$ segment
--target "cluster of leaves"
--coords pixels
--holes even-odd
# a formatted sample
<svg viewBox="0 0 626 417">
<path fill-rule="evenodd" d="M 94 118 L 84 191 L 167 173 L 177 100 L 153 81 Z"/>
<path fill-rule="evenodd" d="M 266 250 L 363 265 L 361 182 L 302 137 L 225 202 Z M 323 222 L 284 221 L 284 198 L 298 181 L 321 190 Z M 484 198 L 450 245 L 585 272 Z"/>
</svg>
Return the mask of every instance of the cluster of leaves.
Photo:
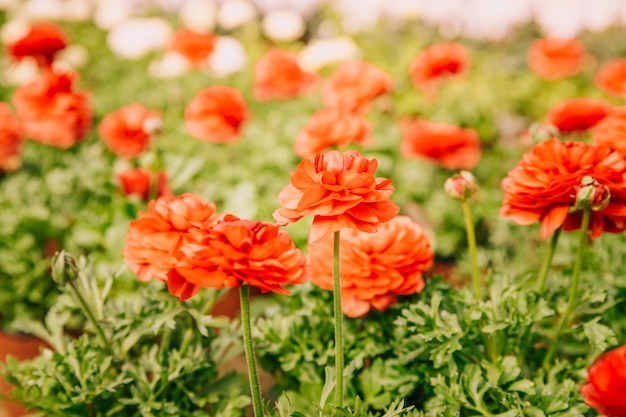
<svg viewBox="0 0 626 417">
<path fill-rule="evenodd" d="M 396 400 L 402 399 L 407 407 L 416 407 L 409 414 L 419 412 L 426 416 L 583 416 L 588 409 L 578 392 L 588 365 L 602 351 L 617 344 L 617 336 L 600 318 L 617 304 L 607 286 L 590 287 L 580 295 L 579 307 L 559 351 L 557 363 L 541 366 L 566 303 L 568 286 L 566 275 L 560 275 L 551 288 L 540 294 L 533 289 L 534 275 L 512 277 L 497 275 L 489 279 L 489 294 L 485 301 L 477 301 L 468 288 L 454 288 L 438 276 L 429 283 L 423 293 L 405 299 L 384 313 L 371 313 L 362 319 L 346 319 L 345 353 L 352 372 L 347 378 L 347 398 L 359 396 L 361 408 L 369 413 L 380 413 Z M 266 308 L 266 316 L 256 323 L 257 352 L 261 365 L 275 376 L 276 392 L 283 392 L 295 409 L 313 412 L 318 408 L 324 383 L 329 377 L 320 371 L 334 362 L 332 319 L 329 295 L 314 287 L 304 287 L 287 300 L 282 299 Z"/>
<path fill-rule="evenodd" d="M 93 277 L 82 270 L 75 281 L 66 284 L 64 291 L 46 317 L 45 326 L 35 321 L 20 321 L 18 325 L 46 341 L 51 347 L 31 361 L 19 362 L 10 357 L 1 369 L 4 378 L 16 387 L 9 394 L 30 409 L 47 415 L 80 416 L 213 416 L 230 417 L 243 416 L 248 400 L 246 375 L 232 371 L 225 374 L 218 367 L 242 352 L 241 344 L 236 334 L 238 324 L 223 317 L 214 317 L 202 311 L 214 303 L 219 293 L 207 291 L 204 308 L 197 303 L 182 303 L 155 286 L 139 292 L 139 296 L 124 300 L 117 298 L 106 299 L 113 282 L 109 277 L 100 287 Z M 102 333 L 95 327 L 88 326 L 83 334 L 74 337 L 66 335 L 66 323 L 79 308 L 87 308 L 101 326 Z"/>
</svg>

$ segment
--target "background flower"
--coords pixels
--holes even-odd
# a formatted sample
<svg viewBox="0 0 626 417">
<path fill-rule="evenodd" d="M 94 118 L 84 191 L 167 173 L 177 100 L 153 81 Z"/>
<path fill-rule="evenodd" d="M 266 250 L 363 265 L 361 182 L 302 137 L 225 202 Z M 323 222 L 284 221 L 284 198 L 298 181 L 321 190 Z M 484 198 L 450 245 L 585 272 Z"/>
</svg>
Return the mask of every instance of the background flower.
<svg viewBox="0 0 626 417">
<path fill-rule="evenodd" d="M 595 84 L 602 90 L 611 95 L 618 97 L 626 97 L 626 58 L 616 58 L 604 64 L 595 76 Z"/>
<path fill-rule="evenodd" d="M 215 48 L 216 40 L 216 36 L 211 33 L 198 32 L 190 29 L 181 29 L 174 33 L 170 39 L 166 47 L 166 52 L 175 52 L 183 56 L 193 67 L 204 67 L 208 66 L 210 56 Z"/>
<path fill-rule="evenodd" d="M 15 93 L 12 99 L 17 114 L 22 123 L 25 136 L 40 143 L 65 149 L 83 140 L 91 126 L 92 110 L 86 93 L 73 91 L 73 85 L 77 77 L 74 73 L 65 73 L 49 70 L 30 83 L 20 86 Z"/>
<path fill-rule="evenodd" d="M 600 122 L 598 124 L 594 130 L 593 137 L 593 142 L 599 145 L 603 145 L 615 150 L 621 155 L 626 158 L 626 106 L 614 107 L 609 114 Z"/>
<path fill-rule="evenodd" d="M 531 69 L 540 77 L 549 80 L 554 80 L 575 75 L 580 71 L 585 50 L 584 45 L 578 39 L 556 38 L 544 38 L 534 41 L 530 46 L 527 57 L 528 63 Z"/>
<path fill-rule="evenodd" d="M 463 169 L 470 170 L 478 164 L 482 155 L 480 138 L 474 130 L 460 127 L 452 124 L 440 123 L 417 119 L 405 118 L 400 120 L 400 127 L 403 133 L 403 137 L 400 152 L 407 159 L 421 158 L 447 169 Z"/>
<path fill-rule="evenodd" d="M 524 156 L 522 160 L 508 175 L 502 182 L 504 198 L 500 214 L 521 225 L 528 225 L 537 221 L 541 221 L 541 238 L 545 239 L 561 226 L 566 230 L 580 229 L 581 211 L 569 213 L 576 200 L 576 190 L 584 176 L 589 176 L 602 185 L 608 187 L 610 194 L 610 202 L 604 209 L 591 212 L 589 228 L 593 238 L 599 237 L 603 231 L 612 232 L 620 232 L 626 229 L 626 162 L 619 154 L 604 146 L 595 146 L 580 142 L 562 142 L 555 138 L 540 143 Z"/>
<path fill-rule="evenodd" d="M 623 370 L 626 369 L 626 346 L 621 346 L 602 355 L 598 358 L 588 370 L 588 378 L 586 383 L 580 388 L 580 392 L 586 403 L 592 407 L 599 413 L 611 417 L 626 417 L 626 394 L 623 387 L 626 386 L 626 375 Z"/>
<path fill-rule="evenodd" d="M 185 126 L 190 135 L 199 140 L 217 143 L 231 143 L 237 141 L 239 137 L 241 126 L 248 118 L 248 112 L 245 100 L 240 92 L 229 87 L 221 86 L 212 86 L 199 92 L 184 110 Z"/>
<path fill-rule="evenodd" d="M 15 170 L 21 163 L 21 152 L 23 141 L 22 131 L 18 121 L 13 115 L 9 106 L 5 103 L 0 102 L 0 170 L 7 171 Z"/>
<path fill-rule="evenodd" d="M 18 60 L 20 60 L 26 57 L 31 57 L 35 59 L 39 66 L 46 67 L 51 65 L 56 54 L 67 46 L 68 42 L 68 38 L 66 34 L 60 27 L 53 23 L 37 23 L 28 27 L 25 34 L 21 37 L 15 40 L 7 46 L 7 54 Z"/>
<path fill-rule="evenodd" d="M 258 100 L 287 99 L 297 97 L 306 93 L 313 89 L 319 81 L 319 77 L 317 74 L 305 71 L 299 64 L 297 54 L 277 49 L 271 49 L 262 56 L 254 65 L 254 95 Z"/>
<path fill-rule="evenodd" d="M 152 187 L 155 187 L 155 198 L 163 196 L 169 196 L 173 195 L 169 187 L 169 180 L 166 172 L 162 171 L 156 174 L 156 180 L 154 172 L 144 168 L 135 168 L 120 172 L 116 176 L 116 177 L 125 195 L 138 195 L 144 200 L 149 200 Z M 156 184 L 152 183 L 156 181 Z"/>
<path fill-rule="evenodd" d="M 546 117 L 546 123 L 553 125 L 562 133 L 584 132 L 598 124 L 611 110 L 612 106 L 603 100 L 592 98 L 576 98 L 563 101 L 551 108 Z"/>
<path fill-rule="evenodd" d="M 432 265 L 434 256 L 429 238 L 419 225 L 406 216 L 398 216 L 387 222 L 381 224 L 377 233 L 364 233 L 352 228 L 341 233 L 340 265 L 342 301 L 343 313 L 351 317 L 359 317 L 364 315 L 372 308 L 382 312 L 397 301 L 397 294 L 405 295 L 420 292 L 425 284 L 421 274 Z M 312 245 L 309 249 L 309 262 L 311 266 L 313 283 L 328 291 L 333 289 L 332 263 L 333 259 L 333 237 L 329 235 L 317 245 Z"/>
<path fill-rule="evenodd" d="M 306 159 L 302 161 L 291 175 L 291 184 L 285 186 L 278 196 L 278 201 L 283 206 L 274 212 L 274 218 L 282 225 L 294 222 L 307 215 L 314 215 L 308 242 L 313 245 L 326 236 L 345 227 L 358 229 L 365 232 L 373 233 L 381 223 L 388 221 L 397 215 L 399 208 L 389 199 L 394 189 L 391 185 L 392 181 L 384 178 L 375 178 L 374 173 L 377 167 L 377 161 L 364 158 L 356 151 L 339 152 L 331 151 L 325 154 L 318 154 L 314 161 Z"/>
</svg>

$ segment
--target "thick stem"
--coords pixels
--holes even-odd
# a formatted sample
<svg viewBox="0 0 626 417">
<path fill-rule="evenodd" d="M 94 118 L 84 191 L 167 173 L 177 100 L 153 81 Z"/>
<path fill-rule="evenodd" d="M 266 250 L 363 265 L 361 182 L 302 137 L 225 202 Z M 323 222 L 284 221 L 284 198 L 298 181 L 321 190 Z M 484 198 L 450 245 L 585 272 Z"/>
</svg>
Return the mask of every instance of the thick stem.
<svg viewBox="0 0 626 417">
<path fill-rule="evenodd" d="M 587 237 L 590 217 L 590 208 L 586 207 L 583 211 L 577 255 L 574 267 L 570 294 L 567 306 L 556 333 L 553 341 L 545 357 L 542 365 L 544 369 L 547 369 L 558 347 L 562 333 L 569 321 L 571 315 L 576 305 L 578 290 L 580 279 L 580 274 L 582 267 L 583 255 Z"/>
<path fill-rule="evenodd" d="M 254 415 L 256 417 L 263 417 L 263 409 L 261 393 L 254 348 L 251 331 L 251 326 L 249 300 L 249 285 L 241 285 L 240 290 L 241 318 L 243 330 L 243 337 L 245 353 L 248 368 Z"/>
<path fill-rule="evenodd" d="M 112 353 L 113 351 L 109 342 L 104 333 L 102 328 L 90 309 L 84 298 L 76 286 L 73 280 L 69 280 L 68 282 L 73 291 L 76 298 L 79 303 L 81 309 L 88 319 L 92 324 L 96 330 L 96 332 L 107 350 Z"/>
<path fill-rule="evenodd" d="M 463 199 L 462 204 L 469 251 L 472 268 L 472 274 L 475 297 L 480 301 L 482 298 L 480 276 L 477 259 L 477 249 L 474 226 L 472 221 L 470 209 L 467 200 Z"/>
<path fill-rule="evenodd" d="M 546 257 L 544 258 L 544 262 L 540 271 L 537 283 L 537 292 L 541 292 L 544 286 L 547 275 L 552 263 L 553 258 L 555 251 L 560 235 L 562 228 L 558 228 L 553 234 L 549 248 Z"/>
<path fill-rule="evenodd" d="M 344 365 L 343 332 L 343 315 L 341 303 L 341 291 L 339 267 L 340 243 L 340 231 L 336 231 L 334 234 L 333 271 L 333 291 L 334 313 L 335 339 L 335 361 L 336 377 L 335 400 L 335 405 L 339 407 L 343 406 L 343 377 Z"/>
</svg>

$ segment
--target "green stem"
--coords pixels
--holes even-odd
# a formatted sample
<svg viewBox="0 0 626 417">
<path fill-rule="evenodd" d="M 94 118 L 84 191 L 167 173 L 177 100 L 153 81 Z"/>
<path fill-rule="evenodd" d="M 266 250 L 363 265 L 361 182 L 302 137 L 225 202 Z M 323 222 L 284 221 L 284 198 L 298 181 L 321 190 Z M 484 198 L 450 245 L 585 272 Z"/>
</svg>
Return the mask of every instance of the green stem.
<svg viewBox="0 0 626 417">
<path fill-rule="evenodd" d="M 571 315 L 576 305 L 576 301 L 578 293 L 578 289 L 580 280 L 580 274 L 582 267 L 583 255 L 587 236 L 590 217 L 590 208 L 586 207 L 583 211 L 577 255 L 574 267 L 571 289 L 567 307 L 558 328 L 553 341 L 543 361 L 542 367 L 546 370 L 552 359 L 560 342 L 560 338 L 564 329 L 569 321 Z"/>
<path fill-rule="evenodd" d="M 89 307 L 84 298 L 76 286 L 73 280 L 69 280 L 68 282 L 74 293 L 79 304 L 81 309 L 87 318 L 92 324 L 96 330 L 96 332 L 107 350 L 112 353 L 113 351 L 109 342 L 105 335 L 103 330 L 98 321 L 93 314 Z"/>
<path fill-rule="evenodd" d="M 241 285 L 240 290 L 241 316 L 243 331 L 243 335 L 245 354 L 248 368 L 250 384 L 253 406 L 254 416 L 259 417 L 263 416 L 263 410 L 261 392 L 255 356 L 254 348 L 251 331 L 251 326 L 249 300 L 249 285 Z"/>
<path fill-rule="evenodd" d="M 340 242 L 340 231 L 334 232 L 333 271 L 333 292 L 334 314 L 335 338 L 335 361 L 336 377 L 335 400 L 335 404 L 338 408 L 343 406 L 343 374 L 344 368 L 343 315 L 341 301 L 341 290 L 339 268 Z"/>
<path fill-rule="evenodd" d="M 475 297 L 479 300 L 482 300 L 480 276 L 477 259 L 477 248 L 474 227 L 469 206 L 467 200 L 463 199 L 462 204 L 465 223 L 468 245 L 472 267 L 472 274 Z"/>
<path fill-rule="evenodd" d="M 537 292 L 541 292 L 545 283 L 546 278 L 549 270 L 551 266 L 556 247 L 559 239 L 562 228 L 558 228 L 553 234 L 547 255 L 544 259 L 544 262 L 540 271 L 537 283 Z"/>
</svg>

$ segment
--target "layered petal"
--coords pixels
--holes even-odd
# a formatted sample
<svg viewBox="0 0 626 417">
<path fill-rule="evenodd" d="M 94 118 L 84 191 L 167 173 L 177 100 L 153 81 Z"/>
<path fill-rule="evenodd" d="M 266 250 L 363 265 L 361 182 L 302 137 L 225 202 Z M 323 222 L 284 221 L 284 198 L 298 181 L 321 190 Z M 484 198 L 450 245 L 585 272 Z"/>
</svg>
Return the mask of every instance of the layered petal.
<svg viewBox="0 0 626 417">
<path fill-rule="evenodd" d="M 159 112 L 146 109 L 141 103 L 134 103 L 130 105 L 109 113 L 105 115 L 98 128 L 98 134 L 110 151 L 123 158 L 135 158 L 139 156 L 148 149 L 153 134 L 159 130 L 161 125 L 161 116 Z"/>
<path fill-rule="evenodd" d="M 588 370 L 588 375 L 587 382 L 580 387 L 580 392 L 586 403 L 593 408 L 599 413 L 608 417 L 626 417 L 626 392 L 623 390 L 626 385 L 626 346 L 621 346 L 602 355 L 598 358 Z"/>
</svg>

